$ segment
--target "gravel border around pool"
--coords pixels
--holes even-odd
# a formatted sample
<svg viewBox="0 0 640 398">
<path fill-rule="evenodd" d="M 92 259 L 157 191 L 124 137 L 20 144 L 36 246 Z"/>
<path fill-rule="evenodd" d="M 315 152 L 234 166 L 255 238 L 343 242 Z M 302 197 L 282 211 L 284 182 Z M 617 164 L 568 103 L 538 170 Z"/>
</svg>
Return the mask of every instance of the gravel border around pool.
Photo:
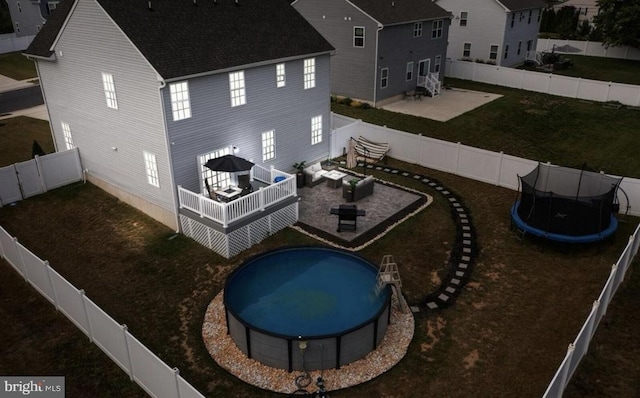
<svg viewBox="0 0 640 398">
<path fill-rule="evenodd" d="M 223 290 L 216 296 L 209 305 L 205 314 L 202 330 L 202 336 L 206 347 L 213 359 L 223 368 L 236 377 L 247 383 L 263 389 L 283 393 L 290 394 L 299 389 L 293 381 L 302 372 L 288 372 L 284 370 L 270 367 L 248 358 L 240 351 L 227 333 L 225 312 L 223 302 Z M 372 351 L 363 358 L 337 369 L 324 370 L 322 374 L 327 391 L 339 390 L 360 384 L 373 379 L 389 370 L 399 362 L 406 354 L 414 333 L 414 318 L 411 312 L 405 314 L 400 311 L 395 291 L 392 300 L 391 322 L 383 339 L 376 350 Z M 315 383 L 322 371 L 308 372 Z M 306 388 L 311 392 L 316 390 L 314 382 Z"/>
</svg>

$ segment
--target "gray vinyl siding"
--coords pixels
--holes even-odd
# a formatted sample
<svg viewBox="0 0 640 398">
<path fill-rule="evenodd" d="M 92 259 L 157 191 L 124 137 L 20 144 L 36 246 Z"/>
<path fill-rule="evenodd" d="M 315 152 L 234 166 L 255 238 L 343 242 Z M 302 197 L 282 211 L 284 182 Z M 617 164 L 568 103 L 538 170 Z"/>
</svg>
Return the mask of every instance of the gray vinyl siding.
<svg viewBox="0 0 640 398">
<path fill-rule="evenodd" d="M 293 164 L 302 160 L 310 161 L 327 158 L 329 150 L 330 96 L 329 55 L 316 56 L 316 87 L 307 90 L 303 89 L 303 58 L 285 63 L 286 77 L 286 87 L 276 88 L 276 64 L 244 69 L 246 94 L 246 104 L 231 108 L 228 73 L 222 73 L 190 79 L 188 83 L 192 118 L 173 121 L 171 110 L 169 83 L 163 92 L 176 183 L 192 191 L 199 191 L 201 174 L 196 156 L 233 145 L 239 148 L 238 156 L 254 161 L 258 165 L 268 168 L 272 165 L 280 170 L 291 171 Z M 270 130 L 275 130 L 276 157 L 266 162 L 262 162 L 262 151 L 261 134 Z M 311 146 L 311 117 L 323 115 L 323 141 Z"/>
<path fill-rule="evenodd" d="M 531 51 L 535 51 L 537 44 L 537 37 L 539 29 L 539 23 L 537 19 L 538 13 L 542 12 L 542 9 L 532 10 L 531 23 L 528 23 L 528 10 L 522 11 L 524 18 L 520 20 L 520 11 L 516 12 L 515 26 L 511 28 L 510 23 L 512 14 L 508 13 L 506 17 L 506 25 L 504 37 L 504 43 L 510 45 L 508 58 L 504 60 L 504 52 L 503 48 L 500 55 L 501 59 L 500 65 L 509 67 L 519 65 L 524 62 L 527 50 L 527 41 L 532 40 Z M 520 54 L 517 53 L 518 42 L 522 42 L 522 48 Z"/>
<path fill-rule="evenodd" d="M 401 94 L 405 91 L 409 91 L 415 89 L 417 83 L 418 69 L 418 64 L 420 60 L 430 59 L 430 72 L 434 72 L 435 58 L 437 54 L 441 56 L 440 80 L 444 77 L 444 60 L 446 55 L 448 31 L 450 20 L 444 18 L 442 38 L 431 39 L 432 21 L 423 21 L 423 32 L 421 37 L 413 37 L 414 23 L 385 27 L 380 33 L 378 71 L 384 68 L 389 68 L 388 88 L 380 89 L 380 74 L 378 73 L 377 86 L 377 102 Z M 406 68 L 408 62 L 413 62 L 413 77 L 411 81 L 406 81 Z"/>
<path fill-rule="evenodd" d="M 7 0 L 7 2 L 13 25 L 15 33 L 17 37 L 28 36 L 32 36 L 38 34 L 38 26 L 42 27 L 45 20 L 42 16 L 40 9 L 40 4 L 34 2 L 30 0 L 20 0 L 19 2 L 15 0 Z M 19 24 L 20 32 L 16 31 L 15 30 L 16 22 Z M 20 7 L 18 7 L 18 3 L 20 3 Z"/>
<path fill-rule="evenodd" d="M 294 3 L 294 7 L 336 48 L 335 54 L 331 60 L 331 90 L 333 94 L 372 101 L 374 96 L 376 41 L 377 23 L 352 5 L 344 1 L 300 0 Z M 353 30 L 355 26 L 361 26 L 365 28 L 365 48 L 353 48 Z"/>
<path fill-rule="evenodd" d="M 57 61 L 38 61 L 41 82 L 48 107 L 52 129 L 57 148 L 61 150 L 65 148 L 61 122 L 69 123 L 74 143 L 79 149 L 83 166 L 91 175 L 170 211 L 175 212 L 174 196 L 170 176 L 170 167 L 166 142 L 159 85 L 156 74 L 146 61 L 94 1 L 79 1 L 55 48 Z M 147 184 L 143 153 L 144 149 L 156 155 L 160 184 L 160 189 Z M 111 73 L 115 82 L 118 110 L 107 108 L 102 81 L 102 72 Z"/>
</svg>

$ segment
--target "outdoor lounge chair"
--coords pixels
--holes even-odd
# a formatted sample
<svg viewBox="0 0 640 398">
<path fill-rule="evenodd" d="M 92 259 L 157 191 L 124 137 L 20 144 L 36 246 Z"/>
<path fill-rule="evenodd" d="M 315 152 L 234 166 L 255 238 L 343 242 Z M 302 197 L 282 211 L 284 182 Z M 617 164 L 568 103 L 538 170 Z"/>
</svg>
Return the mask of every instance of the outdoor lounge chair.
<svg viewBox="0 0 640 398">
<path fill-rule="evenodd" d="M 238 175 L 237 178 L 238 182 L 238 186 L 241 190 L 242 188 L 241 196 L 243 196 L 253 192 L 253 187 L 250 182 L 250 175 L 248 174 L 244 174 L 242 175 Z"/>
</svg>

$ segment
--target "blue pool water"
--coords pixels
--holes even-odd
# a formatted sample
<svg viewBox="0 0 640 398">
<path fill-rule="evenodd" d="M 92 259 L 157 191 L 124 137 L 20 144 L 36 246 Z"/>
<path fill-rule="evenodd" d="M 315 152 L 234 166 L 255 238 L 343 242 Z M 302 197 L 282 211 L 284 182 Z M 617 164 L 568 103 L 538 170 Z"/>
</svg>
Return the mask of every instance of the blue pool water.
<svg viewBox="0 0 640 398">
<path fill-rule="evenodd" d="M 252 327 L 272 334 L 307 337 L 340 334 L 371 320 L 381 311 L 388 299 L 390 289 L 384 289 L 379 296 L 375 294 L 377 269 L 364 259 L 350 253 L 327 248 L 304 247 L 278 250 L 251 259 L 229 277 L 225 289 L 225 306 L 241 320 Z"/>
</svg>

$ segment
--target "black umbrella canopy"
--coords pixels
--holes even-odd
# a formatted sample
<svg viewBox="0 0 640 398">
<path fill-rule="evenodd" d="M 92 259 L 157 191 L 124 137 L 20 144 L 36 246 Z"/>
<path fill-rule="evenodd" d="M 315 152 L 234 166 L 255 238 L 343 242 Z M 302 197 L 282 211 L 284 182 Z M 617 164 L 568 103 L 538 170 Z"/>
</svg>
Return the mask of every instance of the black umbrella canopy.
<svg viewBox="0 0 640 398">
<path fill-rule="evenodd" d="M 243 158 L 228 154 L 217 158 L 209 159 L 205 165 L 208 168 L 214 171 L 234 172 L 250 170 L 255 164 Z"/>
</svg>

